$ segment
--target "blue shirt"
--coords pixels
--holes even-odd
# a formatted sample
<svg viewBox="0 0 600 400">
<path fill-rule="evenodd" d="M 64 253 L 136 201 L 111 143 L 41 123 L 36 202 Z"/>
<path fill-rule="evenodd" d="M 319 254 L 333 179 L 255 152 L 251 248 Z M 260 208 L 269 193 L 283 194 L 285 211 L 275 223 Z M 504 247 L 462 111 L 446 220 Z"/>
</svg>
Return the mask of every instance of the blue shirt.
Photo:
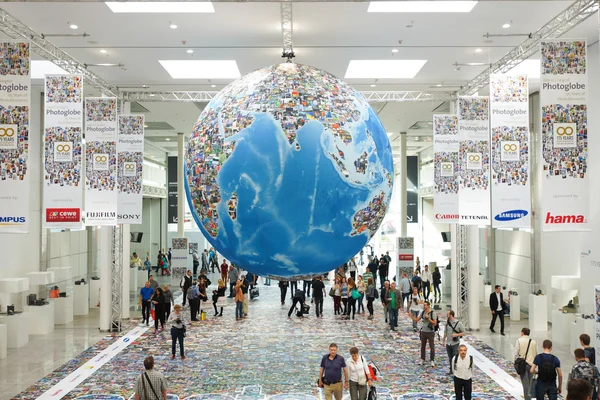
<svg viewBox="0 0 600 400">
<path fill-rule="evenodd" d="M 142 296 L 142 300 L 145 301 L 149 300 L 154 293 L 154 291 L 150 286 L 149 288 L 143 287 L 140 291 L 140 295 Z"/>
<path fill-rule="evenodd" d="M 346 367 L 345 359 L 341 356 L 336 354 L 333 360 L 329 359 L 330 355 L 328 354 L 322 357 L 321 366 L 324 370 L 323 376 L 323 380 L 329 383 L 336 383 L 342 381 L 342 369 Z"/>
</svg>

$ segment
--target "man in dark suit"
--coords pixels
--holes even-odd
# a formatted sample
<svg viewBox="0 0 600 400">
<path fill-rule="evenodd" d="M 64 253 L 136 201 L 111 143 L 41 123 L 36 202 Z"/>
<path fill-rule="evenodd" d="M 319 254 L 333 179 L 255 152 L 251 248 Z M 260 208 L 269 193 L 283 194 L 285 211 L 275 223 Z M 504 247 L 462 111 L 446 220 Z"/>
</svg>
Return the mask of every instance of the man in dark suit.
<svg viewBox="0 0 600 400">
<path fill-rule="evenodd" d="M 493 316 L 490 327 L 491 332 L 495 333 L 494 328 L 497 316 L 500 318 L 501 330 L 501 335 L 504 336 L 504 316 L 506 308 L 506 305 L 503 299 L 503 294 L 501 293 L 501 289 L 500 285 L 495 285 L 495 292 L 491 293 L 489 301 L 490 308 Z"/>
</svg>

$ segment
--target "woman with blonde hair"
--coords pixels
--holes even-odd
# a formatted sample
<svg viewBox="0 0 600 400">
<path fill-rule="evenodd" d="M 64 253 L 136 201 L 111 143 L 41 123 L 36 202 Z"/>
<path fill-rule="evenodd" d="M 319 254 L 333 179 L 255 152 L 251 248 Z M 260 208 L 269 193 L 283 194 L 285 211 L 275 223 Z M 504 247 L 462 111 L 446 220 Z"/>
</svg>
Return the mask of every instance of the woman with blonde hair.
<svg viewBox="0 0 600 400">
<path fill-rule="evenodd" d="M 223 279 L 219 279 L 218 282 L 218 288 L 217 290 L 213 290 L 213 295 L 212 297 L 213 305 L 215 312 L 215 317 L 218 316 L 222 316 L 223 311 L 223 307 L 221 304 L 220 309 L 220 314 L 218 311 L 217 307 L 217 303 L 223 303 L 218 301 L 221 298 L 225 299 L 225 293 L 226 287 Z"/>
</svg>

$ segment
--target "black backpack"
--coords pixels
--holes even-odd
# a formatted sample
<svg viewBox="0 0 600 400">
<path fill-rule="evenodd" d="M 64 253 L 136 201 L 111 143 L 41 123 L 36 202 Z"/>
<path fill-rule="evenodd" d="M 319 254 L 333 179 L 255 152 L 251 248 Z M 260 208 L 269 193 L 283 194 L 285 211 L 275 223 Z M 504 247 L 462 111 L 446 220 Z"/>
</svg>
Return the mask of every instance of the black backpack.
<svg viewBox="0 0 600 400">
<path fill-rule="evenodd" d="M 458 358 L 459 357 L 458 355 L 454 357 L 454 371 L 456 371 Z M 473 356 L 469 356 L 470 358 L 470 362 L 469 369 L 471 369 L 472 371 L 473 363 Z"/>
<path fill-rule="evenodd" d="M 374 292 L 374 297 L 375 299 L 379 299 L 379 294 L 377 289 L 375 287 Z"/>
<path fill-rule="evenodd" d="M 554 364 L 555 356 L 551 354 L 549 358 L 548 358 L 540 354 L 541 364 L 538 368 L 538 379 L 544 382 L 555 382 L 557 377 L 556 368 Z"/>
</svg>

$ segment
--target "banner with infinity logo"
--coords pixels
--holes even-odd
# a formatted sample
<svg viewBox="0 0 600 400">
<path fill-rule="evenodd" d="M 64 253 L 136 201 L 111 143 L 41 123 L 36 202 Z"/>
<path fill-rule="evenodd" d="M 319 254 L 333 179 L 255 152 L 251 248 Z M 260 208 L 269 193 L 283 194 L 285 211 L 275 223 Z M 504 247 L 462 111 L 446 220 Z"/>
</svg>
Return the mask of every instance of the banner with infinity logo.
<svg viewBox="0 0 600 400">
<path fill-rule="evenodd" d="M 542 128 L 540 165 L 542 178 L 540 182 L 541 190 L 541 226 L 544 231 L 589 231 L 590 207 L 590 183 L 588 173 L 588 109 L 587 46 L 584 40 L 556 40 L 541 42 L 541 77 L 540 98 L 542 121 Z"/>
<path fill-rule="evenodd" d="M 491 75 L 490 79 L 491 155 L 492 226 L 498 228 L 531 228 L 531 182 L 530 165 L 529 102 L 528 77 L 521 75 Z"/>
<path fill-rule="evenodd" d="M 86 139 L 85 174 L 85 205 L 84 222 L 86 226 L 117 225 L 118 186 L 117 181 L 117 138 L 118 132 L 117 109 L 117 98 L 85 98 L 85 135 Z"/>
<path fill-rule="evenodd" d="M 30 202 L 29 185 L 30 181 L 29 144 L 30 73 L 30 43 L 5 42 L 0 44 L 3 62 L 0 67 L 0 233 L 27 233 L 29 229 L 29 206 Z"/>
<path fill-rule="evenodd" d="M 434 221 L 438 223 L 455 223 L 459 222 L 459 201 L 458 197 L 459 187 L 459 151 L 460 145 L 458 131 L 458 115 L 433 115 L 434 164 L 434 180 L 435 184 L 434 203 Z"/>
<path fill-rule="evenodd" d="M 44 140 L 43 159 L 44 163 L 43 180 L 43 197 L 44 211 L 42 216 L 44 228 L 73 229 L 82 228 L 83 189 L 82 184 L 83 162 L 83 145 L 82 141 L 83 125 L 83 77 L 79 75 L 46 75 L 44 97 L 45 101 L 44 114 Z"/>
<path fill-rule="evenodd" d="M 119 115 L 118 124 L 118 141 L 117 148 L 118 154 L 117 169 L 119 190 L 118 197 L 118 223 L 133 224 L 142 224 L 142 206 L 143 192 L 142 188 L 143 176 L 144 134 L 144 115 Z"/>
<path fill-rule="evenodd" d="M 458 101 L 459 129 L 459 168 L 460 172 L 459 183 L 459 208 L 460 224 L 469 225 L 490 225 L 490 155 L 489 112 L 489 97 L 459 97 Z"/>
</svg>

